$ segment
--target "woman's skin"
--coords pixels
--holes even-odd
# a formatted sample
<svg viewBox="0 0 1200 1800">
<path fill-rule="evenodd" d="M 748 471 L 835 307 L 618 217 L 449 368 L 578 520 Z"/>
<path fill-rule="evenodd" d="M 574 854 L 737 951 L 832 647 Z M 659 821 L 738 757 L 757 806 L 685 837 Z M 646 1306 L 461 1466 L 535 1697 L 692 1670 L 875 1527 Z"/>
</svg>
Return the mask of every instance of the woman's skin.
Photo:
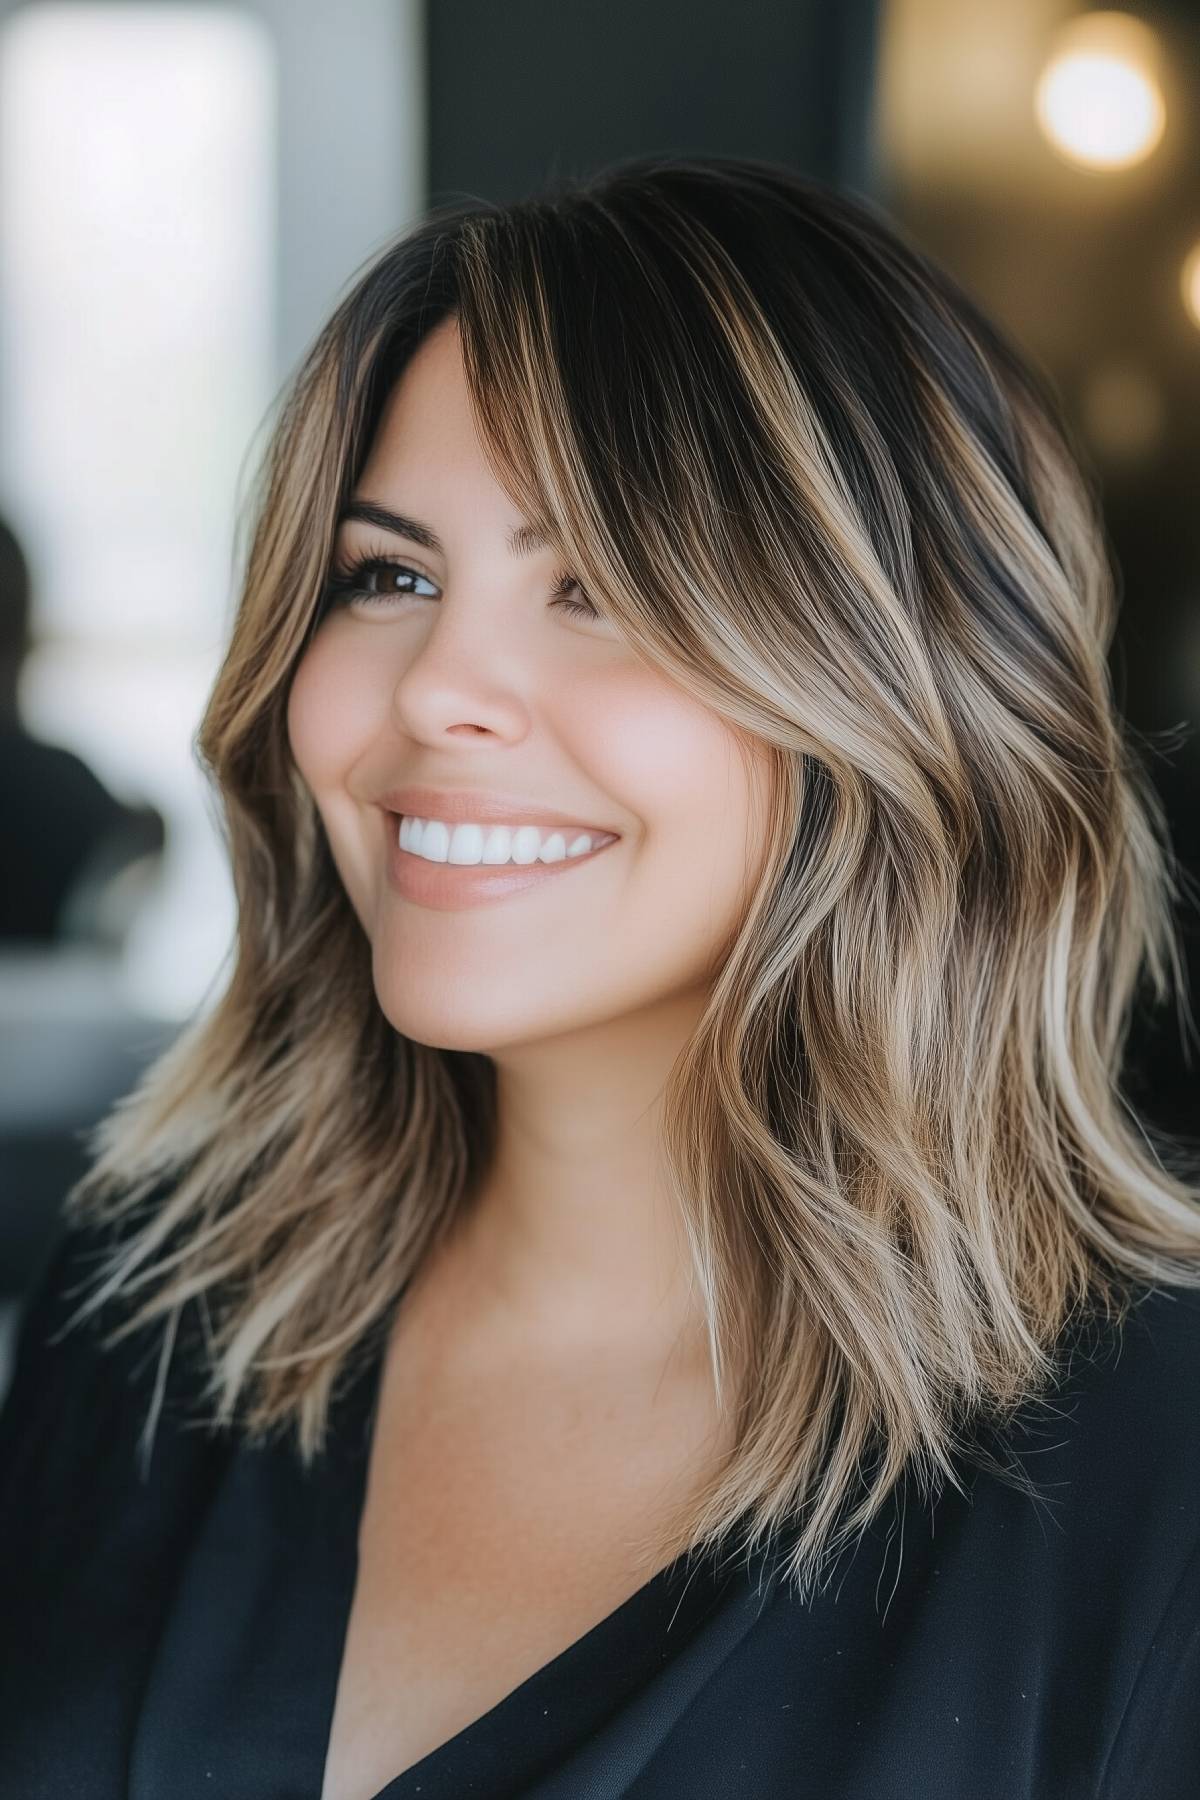
<svg viewBox="0 0 1200 1800">
<path fill-rule="evenodd" d="M 690 1288 L 687 1252 L 656 1180 L 658 1099 L 672 1063 L 704 1008 L 706 972 L 740 916 L 762 863 L 767 762 L 756 748 L 753 786 L 726 722 L 635 656 L 611 621 L 576 618 L 551 603 L 557 560 L 549 547 L 514 555 L 505 538 L 523 520 L 486 461 L 471 412 L 455 321 L 447 321 L 422 344 L 391 396 L 354 495 L 433 528 L 442 554 L 359 520 L 341 523 L 335 555 L 393 554 L 424 579 L 343 605 L 323 622 L 295 677 L 287 719 L 294 759 L 319 808 L 343 882 L 371 943 L 378 1003 L 398 1032 L 430 1045 L 487 1053 L 498 1069 L 498 1135 L 495 1159 L 457 1248 L 474 1323 L 517 1351 L 583 1357 L 615 1347 L 646 1357 L 700 1343 L 700 1310 Z M 522 794 L 621 836 L 585 865 L 498 901 L 441 911 L 400 896 L 388 882 L 380 794 L 413 783 Z"/>
</svg>

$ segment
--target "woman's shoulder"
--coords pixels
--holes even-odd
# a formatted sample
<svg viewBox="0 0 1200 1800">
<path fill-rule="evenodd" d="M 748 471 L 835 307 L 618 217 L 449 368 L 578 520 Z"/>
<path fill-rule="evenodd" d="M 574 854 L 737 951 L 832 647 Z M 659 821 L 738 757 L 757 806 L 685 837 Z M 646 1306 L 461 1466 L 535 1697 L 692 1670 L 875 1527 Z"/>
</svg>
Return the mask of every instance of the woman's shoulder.
<svg viewBox="0 0 1200 1800">
<path fill-rule="evenodd" d="M 1127 1303 L 1111 1316 L 1099 1309 L 1080 1314 L 1059 1339 L 1056 1377 L 1003 1426 L 983 1432 L 980 1442 L 1016 1480 L 974 1482 L 975 1548 L 984 1555 L 984 1539 L 1000 1562 L 1020 1543 L 1052 1604 L 1054 1592 L 1084 1593 L 1102 1568 L 1108 1581 L 1129 1590 L 1129 1619 L 1157 1618 L 1200 1548 L 1200 1287 L 1143 1284 L 1127 1289 Z"/>
<path fill-rule="evenodd" d="M 90 1287 L 107 1249 L 97 1232 L 60 1217 L 42 1253 L 21 1305 L 12 1366 L 4 1404 L 4 1419 L 47 1382 L 92 1353 L 98 1340 L 96 1320 L 80 1321 L 70 1330 L 72 1319 Z"/>
<path fill-rule="evenodd" d="M 1065 1337 L 1062 1372 L 1050 1401 L 1056 1408 L 1068 1408 L 1080 1453 L 1101 1461 L 1128 1461 L 1134 1445 L 1150 1479 L 1172 1474 L 1200 1497 L 1200 1285 L 1142 1286 L 1130 1292 L 1128 1304 L 1116 1319 L 1090 1314 Z"/>
<path fill-rule="evenodd" d="M 1029 1608 L 1044 1607 L 1059 1654 L 1071 1657 L 1096 1690 L 1112 1691 L 1111 1726 L 1104 1780 L 1096 1790 L 1106 1796 L 1179 1793 L 1197 1743 L 1190 1722 L 1200 1670 L 1200 1287 L 1165 1285 L 1137 1288 L 1119 1320 L 1097 1318 L 1073 1334 L 1061 1381 L 1049 1400 L 1024 1461 L 1046 1505 L 1039 1508 L 1037 1534 L 1027 1527 L 1032 1576 L 1023 1594 Z"/>
<path fill-rule="evenodd" d="M 27 1509 L 35 1495 L 56 1484 L 79 1482 L 90 1470 L 127 1453 L 132 1424 L 146 1415 L 162 1372 L 170 1373 L 173 1390 L 183 1381 L 184 1362 L 166 1319 L 113 1338 L 135 1308 L 127 1298 L 115 1296 L 88 1313 L 82 1310 L 104 1276 L 117 1237 L 112 1231 L 60 1217 L 22 1306 L 7 1385 L 0 1403 L 0 1517 L 10 1504 Z"/>
<path fill-rule="evenodd" d="M 1004 1445 L 1017 1451 L 1040 1490 L 1048 1473 L 1075 1492 L 1107 1497 L 1110 1504 L 1159 1512 L 1180 1496 L 1190 1495 L 1189 1513 L 1195 1530 L 1200 1519 L 1200 1286 L 1142 1284 L 1127 1288 L 1125 1303 L 1109 1315 L 1095 1304 L 1077 1314 L 1057 1341 L 1054 1376 L 1003 1428 Z"/>
</svg>

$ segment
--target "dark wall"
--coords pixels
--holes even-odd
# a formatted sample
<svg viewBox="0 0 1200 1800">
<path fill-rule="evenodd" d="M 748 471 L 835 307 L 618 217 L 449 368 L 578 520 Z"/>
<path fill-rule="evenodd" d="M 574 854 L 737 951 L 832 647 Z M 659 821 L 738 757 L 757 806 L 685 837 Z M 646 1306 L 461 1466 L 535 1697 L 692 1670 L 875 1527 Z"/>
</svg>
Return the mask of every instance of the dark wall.
<svg viewBox="0 0 1200 1800">
<path fill-rule="evenodd" d="M 869 138 L 879 0 L 618 0 L 428 0 L 429 190 L 433 203 L 467 195 L 503 202 L 535 190 L 548 178 L 585 174 L 619 158 L 651 152 L 738 154 L 771 158 L 871 195 L 875 187 L 875 153 Z"/>
</svg>

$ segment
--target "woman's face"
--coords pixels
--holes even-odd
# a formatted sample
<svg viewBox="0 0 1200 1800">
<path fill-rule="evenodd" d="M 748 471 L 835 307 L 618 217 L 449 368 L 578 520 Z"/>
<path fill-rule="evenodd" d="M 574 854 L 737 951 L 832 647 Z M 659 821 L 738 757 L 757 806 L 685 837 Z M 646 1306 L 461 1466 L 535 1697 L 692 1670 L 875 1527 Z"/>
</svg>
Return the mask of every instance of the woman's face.
<svg viewBox="0 0 1200 1800">
<path fill-rule="evenodd" d="M 639 659 L 610 620 L 573 614 L 554 593 L 559 570 L 550 547 L 513 547 L 508 536 L 525 523 L 486 462 L 477 437 L 453 319 L 430 334 L 393 389 L 353 498 L 418 523 L 440 546 L 348 517 L 339 526 L 334 565 L 386 557 L 336 599 L 299 665 L 288 702 L 289 741 L 301 775 L 318 805 L 338 870 L 370 943 L 378 1002 L 396 1030 L 427 1045 L 489 1053 L 607 1023 L 705 991 L 757 878 L 765 850 L 766 753 L 756 745 L 748 771 L 733 732 L 720 718 Z M 494 857 L 504 852 L 497 816 L 519 827 L 538 807 L 563 814 L 572 824 L 562 834 L 568 848 L 590 825 L 618 835 L 588 855 L 543 863 L 541 843 L 527 832 L 518 840 L 522 857 L 537 843 L 537 861 L 479 868 L 428 863 L 399 848 L 399 790 L 417 786 L 450 791 L 439 814 L 428 801 L 413 816 L 478 822 Z M 479 797 L 501 800 L 488 816 Z"/>
</svg>

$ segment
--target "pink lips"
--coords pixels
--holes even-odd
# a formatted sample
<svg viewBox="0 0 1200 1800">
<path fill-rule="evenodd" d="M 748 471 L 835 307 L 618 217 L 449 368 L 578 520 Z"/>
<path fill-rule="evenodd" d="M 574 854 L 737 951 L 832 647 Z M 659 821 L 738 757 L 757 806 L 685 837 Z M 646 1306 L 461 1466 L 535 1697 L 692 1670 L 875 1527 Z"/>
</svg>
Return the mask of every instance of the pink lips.
<svg viewBox="0 0 1200 1800">
<path fill-rule="evenodd" d="M 392 811 L 382 814 L 387 835 L 388 881 L 401 896 L 418 904 L 440 910 L 456 910 L 500 899 L 566 875 L 569 871 L 587 866 L 619 840 L 616 836 L 583 855 L 550 863 L 512 864 L 494 866 L 435 863 L 401 849 L 399 842 L 400 817 Z"/>
</svg>

